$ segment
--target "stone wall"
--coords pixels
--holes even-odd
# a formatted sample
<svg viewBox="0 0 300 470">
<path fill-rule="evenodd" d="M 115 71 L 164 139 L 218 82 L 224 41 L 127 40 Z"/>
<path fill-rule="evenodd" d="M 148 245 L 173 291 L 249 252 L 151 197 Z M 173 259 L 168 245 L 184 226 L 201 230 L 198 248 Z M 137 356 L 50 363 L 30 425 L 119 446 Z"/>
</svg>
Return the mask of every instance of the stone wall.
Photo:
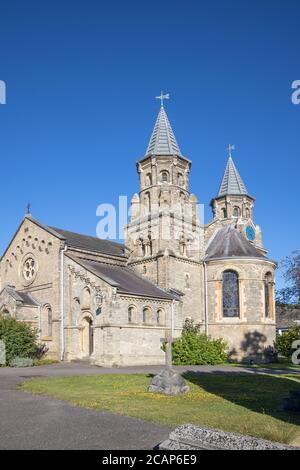
<svg viewBox="0 0 300 470">
<path fill-rule="evenodd" d="M 270 308 L 270 316 L 268 319 L 265 315 L 264 278 L 266 272 L 271 272 L 274 277 L 275 264 L 266 260 L 249 260 L 251 259 L 237 262 L 233 260 L 222 260 L 210 261 L 207 266 L 208 288 L 208 298 L 209 332 L 213 337 L 221 337 L 226 340 L 229 346 L 231 360 L 249 360 L 253 359 L 258 360 L 263 359 L 263 352 L 265 347 L 272 346 L 275 339 L 275 308 L 274 289 L 272 296 Z M 239 279 L 239 305 L 240 313 L 239 317 L 225 318 L 222 313 L 223 300 L 222 299 L 222 278 L 224 270 L 233 270 L 238 273 Z"/>
<path fill-rule="evenodd" d="M 135 296 L 117 294 L 116 289 L 86 270 L 75 261 L 66 257 L 65 274 L 68 278 L 65 294 L 65 309 L 66 353 L 65 358 L 69 360 L 88 357 L 89 353 L 88 338 L 86 331 L 89 327 L 88 322 L 92 322 L 94 341 L 94 351 L 91 357 L 91 361 L 99 365 L 109 366 L 143 364 L 163 364 L 164 356 L 160 348 L 161 344 L 160 340 L 165 336 L 165 330 L 171 328 L 171 301 L 167 300 L 147 298 Z M 182 318 L 180 306 L 177 301 L 174 310 L 174 324 L 175 336 L 180 334 L 182 322 Z M 133 318 L 129 323 L 128 312 L 129 306 L 133 308 Z M 143 308 L 148 308 L 149 314 L 144 324 L 143 313 Z M 83 299 L 88 288 L 90 297 L 88 302 Z M 160 322 L 156 321 L 158 309 L 160 313 Z M 97 303 L 97 292 L 101 297 L 101 301 Z"/>
<path fill-rule="evenodd" d="M 53 357 L 59 357 L 60 331 L 60 251 L 62 244 L 60 240 L 49 233 L 28 218 L 25 218 L 10 245 L 4 254 L 0 264 L 1 274 L 1 289 L 7 284 L 13 285 L 18 290 L 31 293 L 41 306 L 41 316 L 44 312 L 44 307 L 49 306 L 52 311 L 52 333 L 51 338 L 45 338 L 42 331 L 40 331 L 40 339 L 45 342 L 49 351 L 49 355 Z M 30 322 L 32 322 L 32 318 L 37 316 L 36 308 L 18 309 L 16 313 L 16 319 L 20 314 L 20 320 Z M 23 276 L 24 263 L 29 257 L 35 261 L 35 274 L 31 279 L 27 280 Z M 36 317 L 34 321 L 35 326 L 39 326 Z"/>
</svg>

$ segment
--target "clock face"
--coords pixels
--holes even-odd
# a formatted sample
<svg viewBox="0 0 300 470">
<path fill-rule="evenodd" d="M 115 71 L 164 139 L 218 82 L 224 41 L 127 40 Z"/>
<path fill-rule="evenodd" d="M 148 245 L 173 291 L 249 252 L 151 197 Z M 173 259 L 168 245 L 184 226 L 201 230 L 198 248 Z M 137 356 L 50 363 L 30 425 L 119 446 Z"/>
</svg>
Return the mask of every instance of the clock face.
<svg viewBox="0 0 300 470">
<path fill-rule="evenodd" d="M 253 241 L 255 238 L 255 232 L 254 228 L 250 225 L 247 225 L 246 230 L 246 234 L 247 238 L 249 241 Z"/>
</svg>

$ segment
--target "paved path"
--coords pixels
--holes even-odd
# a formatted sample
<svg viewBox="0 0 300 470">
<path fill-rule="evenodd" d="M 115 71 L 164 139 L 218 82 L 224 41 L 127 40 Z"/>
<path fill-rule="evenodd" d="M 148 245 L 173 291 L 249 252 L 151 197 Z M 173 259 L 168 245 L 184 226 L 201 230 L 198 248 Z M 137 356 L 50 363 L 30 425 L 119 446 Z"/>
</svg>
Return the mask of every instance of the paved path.
<svg viewBox="0 0 300 470">
<path fill-rule="evenodd" d="M 28 378 L 43 377 L 127 373 L 156 373 L 161 370 L 160 366 L 117 368 L 109 369 L 75 363 L 67 363 L 29 368 L 0 368 L 0 449 L 129 449 L 151 449 L 168 436 L 170 429 L 165 426 L 157 425 L 136 419 L 113 414 L 109 412 L 100 412 L 77 407 L 61 401 L 42 396 L 33 395 L 15 390 L 17 385 Z M 178 371 L 192 370 L 200 373 L 237 374 L 246 372 L 251 374 L 264 373 L 277 373 L 278 371 L 266 369 L 244 369 L 233 367 L 203 366 L 199 367 L 177 367 Z"/>
</svg>

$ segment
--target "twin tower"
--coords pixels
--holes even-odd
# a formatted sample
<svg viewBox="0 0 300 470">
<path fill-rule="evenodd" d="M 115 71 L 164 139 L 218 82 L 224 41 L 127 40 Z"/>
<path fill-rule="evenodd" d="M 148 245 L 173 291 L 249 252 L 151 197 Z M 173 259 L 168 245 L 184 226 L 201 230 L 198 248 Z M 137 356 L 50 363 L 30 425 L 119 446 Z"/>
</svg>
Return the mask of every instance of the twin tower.
<svg viewBox="0 0 300 470">
<path fill-rule="evenodd" d="M 271 344 L 275 335 L 274 270 L 277 265 L 266 257 L 266 251 L 263 247 L 260 227 L 253 222 L 254 199 L 248 192 L 245 185 L 234 164 L 229 146 L 229 158 L 217 196 L 212 199 L 211 203 L 213 218 L 210 223 L 204 225 L 196 196 L 189 191 L 189 176 L 192 162 L 182 154 L 171 126 L 162 101 L 158 116 L 145 155 L 137 164 L 141 190 L 133 196 L 131 204 L 131 220 L 125 228 L 125 244 L 129 251 L 128 265 L 160 287 L 177 294 L 181 303 L 183 318 L 191 318 L 202 325 L 202 329 L 213 336 L 222 337 L 227 341 L 232 351 L 232 357 L 240 358 L 242 354 L 242 343 L 256 330 L 261 336 L 261 356 L 266 345 Z M 268 286 L 264 285 L 268 274 Z"/>
</svg>

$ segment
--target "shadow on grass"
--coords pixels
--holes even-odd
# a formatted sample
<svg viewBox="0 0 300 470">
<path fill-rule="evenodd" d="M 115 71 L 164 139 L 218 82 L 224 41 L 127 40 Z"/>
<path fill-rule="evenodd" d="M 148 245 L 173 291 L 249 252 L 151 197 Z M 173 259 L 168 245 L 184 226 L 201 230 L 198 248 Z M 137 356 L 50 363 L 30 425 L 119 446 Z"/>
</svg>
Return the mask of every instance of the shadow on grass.
<svg viewBox="0 0 300 470">
<path fill-rule="evenodd" d="M 300 391 L 300 382 L 293 381 L 283 377 L 276 377 L 269 375 L 252 375 L 244 374 L 230 375 L 225 372 L 211 372 L 207 373 L 191 371 L 185 371 L 182 375 L 186 380 L 210 393 L 220 397 L 232 403 L 243 407 L 255 412 L 268 415 L 291 424 L 300 425 L 300 412 L 288 412 L 283 410 L 283 399 L 288 396 L 291 390 L 295 390 Z"/>
</svg>

